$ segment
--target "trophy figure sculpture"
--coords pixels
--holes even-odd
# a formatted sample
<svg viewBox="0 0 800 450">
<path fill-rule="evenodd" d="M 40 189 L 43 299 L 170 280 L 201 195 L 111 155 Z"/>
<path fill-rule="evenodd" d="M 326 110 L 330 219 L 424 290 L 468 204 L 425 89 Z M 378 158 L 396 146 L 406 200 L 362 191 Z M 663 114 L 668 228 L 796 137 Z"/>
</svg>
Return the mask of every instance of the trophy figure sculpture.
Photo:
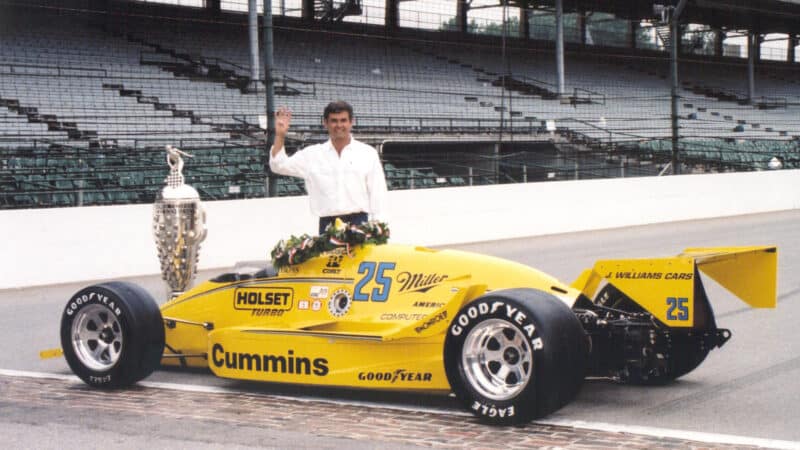
<svg viewBox="0 0 800 450">
<path fill-rule="evenodd" d="M 153 220 L 153 229 L 163 278 L 169 286 L 172 298 L 186 291 L 196 274 L 200 244 L 206 237 L 205 213 L 202 207 L 198 192 L 192 187 L 184 183 L 182 171 L 184 163 L 182 156 L 192 157 L 173 146 L 166 146 L 167 162 L 170 168 L 170 173 L 165 180 L 166 184 L 158 196 L 154 205 Z"/>
</svg>

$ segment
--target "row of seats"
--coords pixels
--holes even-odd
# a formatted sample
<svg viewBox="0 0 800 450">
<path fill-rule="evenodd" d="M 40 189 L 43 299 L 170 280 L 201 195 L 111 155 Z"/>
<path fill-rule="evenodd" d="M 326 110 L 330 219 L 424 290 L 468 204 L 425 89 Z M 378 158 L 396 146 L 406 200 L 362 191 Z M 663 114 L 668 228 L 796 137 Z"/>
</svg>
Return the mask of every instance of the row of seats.
<svg viewBox="0 0 800 450">
<path fill-rule="evenodd" d="M 776 157 L 781 163 L 782 167 L 787 169 L 800 168 L 800 141 L 795 140 L 791 141 L 763 140 L 765 141 L 738 140 L 701 139 L 703 140 L 681 140 L 679 145 L 681 160 L 714 164 L 733 165 L 743 169 L 758 170 L 769 168 L 771 161 Z M 672 142 L 668 140 L 654 140 L 637 144 L 635 150 L 642 154 L 661 155 L 672 155 Z"/>
<path fill-rule="evenodd" d="M 278 30 L 275 37 L 275 75 L 311 82 L 313 94 L 281 99 L 296 109 L 298 126 L 318 126 L 319 111 L 330 99 L 342 97 L 354 99 L 359 116 L 379 126 L 388 122 L 374 117 L 441 117 L 479 119 L 499 125 L 503 112 L 555 122 L 559 128 L 567 128 L 599 140 L 621 141 L 669 136 L 671 125 L 669 119 L 669 88 L 662 75 L 662 63 L 658 61 L 645 71 L 627 63 L 617 64 L 612 57 L 599 61 L 585 56 L 568 56 L 567 94 L 591 99 L 591 104 L 549 101 L 538 96 L 511 92 L 497 85 L 497 74 L 507 72 L 516 78 L 549 91 L 555 90 L 555 69 L 552 54 L 511 49 L 505 61 L 494 48 L 482 46 L 429 45 L 424 49 L 392 41 L 338 35 L 333 46 L 325 34 L 297 32 L 285 33 Z M 104 91 L 101 85 L 111 83 L 139 91 L 158 100 L 229 124 L 235 114 L 259 115 L 266 101 L 262 94 L 246 94 L 218 83 L 172 75 L 154 66 L 140 66 L 138 56 L 156 50 L 149 43 L 192 55 L 209 65 L 225 60 L 224 67 L 238 67 L 239 75 L 246 75 L 249 62 L 246 36 L 239 27 L 212 33 L 195 24 L 164 28 L 131 21 L 124 25 L 128 32 L 146 42 L 126 40 L 67 18 L 57 18 L 76 28 L 75 35 L 48 32 L 50 23 L 38 18 L 30 18 L 30 23 L 7 30 L 9 49 L 22 46 L 27 55 L 38 55 L 41 63 L 53 62 L 49 49 L 84 44 L 82 51 L 66 55 L 76 65 L 119 65 L 122 75 L 101 77 L 9 77 L 0 88 L 19 95 L 26 90 L 30 105 L 69 116 L 69 108 L 78 109 L 98 96 L 108 99 L 108 108 L 129 108 L 135 97 L 120 98 L 116 91 Z M 686 136 L 722 136 L 736 132 L 730 124 L 703 117 L 703 112 L 733 107 L 728 115 L 738 122 L 763 124 L 760 128 L 747 128 L 747 138 L 790 137 L 800 132 L 793 107 L 767 112 L 734 104 L 722 105 L 685 89 L 680 115 L 699 119 L 682 124 Z M 730 75 L 735 72 L 716 65 L 681 64 L 684 76 L 701 81 L 741 86 L 744 74 Z M 763 76 L 757 81 L 792 100 L 797 94 L 796 84 Z M 133 127 L 128 132 L 84 122 L 80 124 L 110 140 L 117 133 L 146 133 Z M 49 83 L 80 91 L 71 102 L 68 94 L 33 89 Z M 213 139 L 227 138 L 195 122 L 187 126 L 204 134 L 198 136 Z M 188 133 L 179 120 L 163 116 L 164 126 L 174 125 L 176 134 Z M 140 105 L 143 124 L 147 117 L 162 117 L 149 105 Z M 125 63 L 113 62 L 108 48 L 129 57 L 127 69 Z M 783 123 L 781 127 L 766 127 L 771 122 Z M 68 104 L 54 109 L 57 101 Z"/>
</svg>

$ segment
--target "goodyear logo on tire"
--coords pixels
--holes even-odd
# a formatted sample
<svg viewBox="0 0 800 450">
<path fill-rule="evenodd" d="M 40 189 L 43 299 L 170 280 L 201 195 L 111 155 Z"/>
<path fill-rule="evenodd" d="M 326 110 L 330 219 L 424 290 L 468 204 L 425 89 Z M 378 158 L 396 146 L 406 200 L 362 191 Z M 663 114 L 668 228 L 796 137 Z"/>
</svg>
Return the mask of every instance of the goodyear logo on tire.
<svg viewBox="0 0 800 450">
<path fill-rule="evenodd" d="M 291 309 L 293 304 L 293 289 L 272 287 L 266 288 L 249 287 L 235 289 L 233 301 L 234 301 L 234 308 L 238 310 L 261 310 L 265 309 L 287 311 Z"/>
</svg>

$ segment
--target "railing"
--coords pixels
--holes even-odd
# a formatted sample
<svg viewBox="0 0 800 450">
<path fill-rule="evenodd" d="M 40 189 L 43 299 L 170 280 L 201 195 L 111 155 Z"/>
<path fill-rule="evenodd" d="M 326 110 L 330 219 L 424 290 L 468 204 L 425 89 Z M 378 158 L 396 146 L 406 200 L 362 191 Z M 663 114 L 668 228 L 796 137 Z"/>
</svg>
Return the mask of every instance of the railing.
<svg viewBox="0 0 800 450">
<path fill-rule="evenodd" d="M 400 117 L 395 115 L 362 114 L 356 114 L 354 132 L 358 133 L 373 132 L 404 133 L 448 133 L 481 135 L 490 132 L 514 129 L 515 131 L 536 134 L 543 131 L 540 119 L 529 117 L 516 117 L 512 121 L 507 118 L 503 119 L 498 111 L 495 118 L 450 117 L 437 115 L 429 116 Z M 292 125 L 292 128 L 312 132 L 324 132 L 322 126 L 315 123 L 319 115 L 295 114 L 297 122 L 314 123 L 305 127 Z"/>
<path fill-rule="evenodd" d="M 35 76 L 57 76 L 80 77 L 106 77 L 107 73 L 106 69 L 82 67 L 42 65 L 0 63 L 0 74 L 28 75 Z"/>
<path fill-rule="evenodd" d="M 312 81 L 306 81 L 293 78 L 286 75 L 282 75 L 279 79 L 282 83 L 284 87 L 288 87 L 296 90 L 302 94 L 310 94 L 316 97 L 317 91 L 317 83 Z M 311 91 L 303 91 L 293 86 L 289 86 L 290 82 L 292 84 L 297 84 L 305 86 L 311 86 Z"/>
<path fill-rule="evenodd" d="M 238 69 L 240 71 L 239 75 L 245 76 L 249 76 L 250 69 L 218 57 L 208 57 L 204 56 L 200 58 L 202 63 L 206 65 L 216 65 L 224 69 L 227 67 L 233 69 L 228 69 L 236 73 Z"/>
<path fill-rule="evenodd" d="M 724 88 L 716 86 L 708 86 L 702 85 L 697 87 L 705 94 L 713 96 L 715 97 L 732 101 L 743 101 L 747 100 L 748 95 L 740 91 L 728 88 Z"/>
<path fill-rule="evenodd" d="M 762 109 L 775 109 L 780 108 L 784 109 L 788 107 L 788 102 L 786 97 L 762 96 L 756 98 L 752 103 L 756 106 Z"/>
<path fill-rule="evenodd" d="M 574 88 L 573 95 L 577 103 L 587 103 L 605 105 L 606 103 L 606 98 L 605 94 L 600 93 L 586 89 L 582 88 Z"/>
<path fill-rule="evenodd" d="M 558 87 L 557 83 L 553 83 L 546 81 L 537 79 L 529 76 L 518 74 L 510 74 L 512 77 L 523 81 L 534 86 L 550 90 L 557 93 Z"/>
<path fill-rule="evenodd" d="M 613 149 L 589 150 L 577 146 L 565 145 L 548 153 L 522 151 L 513 155 L 486 159 L 476 165 L 473 155 L 465 152 L 434 164 L 429 163 L 430 155 L 421 165 L 419 159 L 406 157 L 402 162 L 402 167 L 386 164 L 385 173 L 391 189 L 417 189 L 438 187 L 619 177 L 656 176 L 667 167 L 671 155 L 670 140 L 651 141 L 651 146 L 631 144 Z M 0 153 L 0 160 L 6 162 L 0 175 L 0 209 L 127 203 L 151 203 L 167 172 L 162 160 L 163 148 L 141 151 L 120 151 L 104 166 L 93 151 L 72 159 L 72 170 L 58 169 L 56 160 L 66 152 L 39 150 L 35 157 L 32 152 Z M 257 197 L 266 195 L 263 166 L 263 147 L 230 147 L 210 153 L 203 149 L 193 149 L 196 158 L 186 170 L 187 180 L 198 188 L 207 200 Z M 800 168 L 800 146 L 794 141 L 749 142 L 745 145 L 734 143 L 691 141 L 681 144 L 681 161 L 685 164 L 704 164 L 707 170 L 761 170 L 785 168 Z M 296 181 L 281 178 L 284 188 L 278 195 L 302 195 L 304 191 Z M 37 161 L 37 167 L 21 167 L 19 161 Z M 495 168 L 479 167 L 491 160 Z M 65 189 L 69 184 L 75 188 Z"/>
<path fill-rule="evenodd" d="M 166 53 L 151 51 L 140 51 L 140 64 L 147 65 L 172 64 L 186 64 L 186 62 L 170 54 Z"/>
</svg>

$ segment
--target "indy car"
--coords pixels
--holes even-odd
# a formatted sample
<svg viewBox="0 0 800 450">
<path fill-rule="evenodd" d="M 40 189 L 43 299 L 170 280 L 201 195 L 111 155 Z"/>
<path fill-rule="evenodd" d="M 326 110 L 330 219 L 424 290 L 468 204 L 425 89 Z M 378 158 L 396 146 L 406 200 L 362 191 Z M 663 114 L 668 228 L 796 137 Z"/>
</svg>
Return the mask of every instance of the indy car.
<svg viewBox="0 0 800 450">
<path fill-rule="evenodd" d="M 161 365 L 207 368 L 216 376 L 233 379 L 352 388 L 455 394 L 463 406 L 487 424 L 505 425 L 522 423 L 548 415 L 574 399 L 586 377 L 605 377 L 623 383 L 654 385 L 667 383 L 696 369 L 712 349 L 725 345 L 732 332 L 718 327 L 700 275 L 701 271 L 752 307 L 775 307 L 776 299 L 777 248 L 768 246 L 709 248 L 690 248 L 671 258 L 600 260 L 569 285 L 536 269 L 511 261 L 467 252 L 390 244 L 348 244 L 345 236 L 334 248 L 301 258 L 303 246 L 277 251 L 281 264 L 270 263 L 221 274 L 159 305 L 145 289 L 128 282 L 108 282 L 83 288 L 71 297 L 63 310 L 60 335 L 63 354 L 72 371 L 91 387 L 122 388 L 143 379 Z"/>
</svg>

